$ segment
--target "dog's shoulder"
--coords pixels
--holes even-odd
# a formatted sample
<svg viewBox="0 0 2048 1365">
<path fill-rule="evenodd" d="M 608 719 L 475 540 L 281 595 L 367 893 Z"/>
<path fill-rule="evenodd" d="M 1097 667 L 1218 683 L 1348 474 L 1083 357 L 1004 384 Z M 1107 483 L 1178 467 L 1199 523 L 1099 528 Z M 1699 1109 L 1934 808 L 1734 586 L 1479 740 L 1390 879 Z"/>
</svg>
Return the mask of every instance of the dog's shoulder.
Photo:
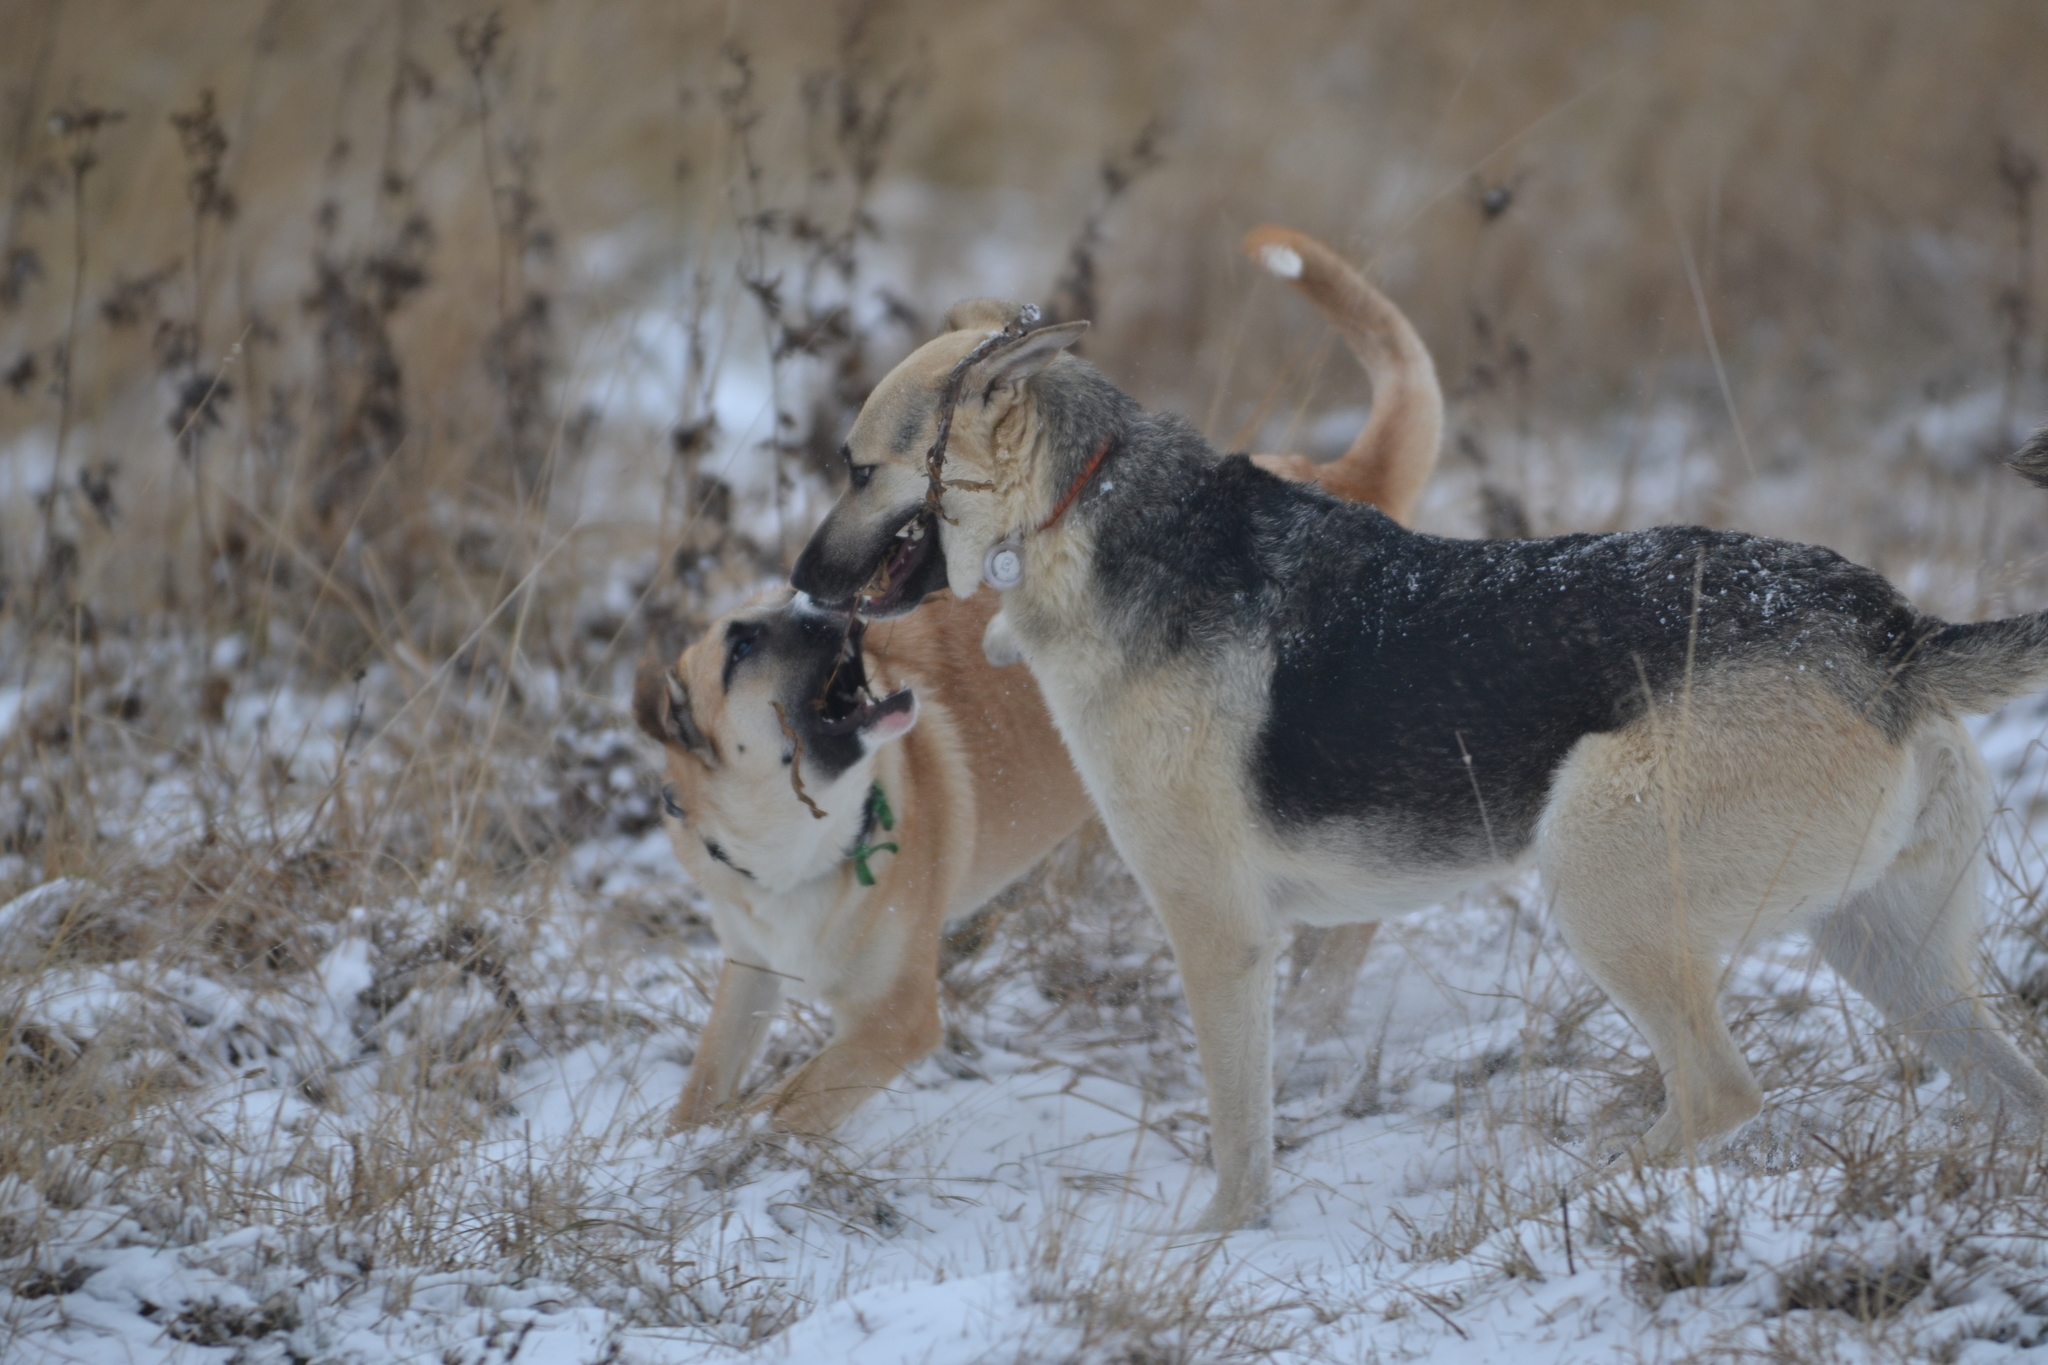
<svg viewBox="0 0 2048 1365">
<path fill-rule="evenodd" d="M 1242 641 L 1266 633 L 1266 623 L 1292 584 L 1319 559 L 1370 560 L 1400 527 L 1375 507 L 1338 500 L 1312 485 L 1282 479 L 1243 454 L 1219 455 L 1178 418 L 1149 416 L 1128 438 L 1130 452 L 1106 477 L 1115 484 L 1101 497 L 1105 515 L 1096 524 L 1094 573 L 1104 600 L 1122 623 L 1128 646 L 1138 656 Z"/>
</svg>

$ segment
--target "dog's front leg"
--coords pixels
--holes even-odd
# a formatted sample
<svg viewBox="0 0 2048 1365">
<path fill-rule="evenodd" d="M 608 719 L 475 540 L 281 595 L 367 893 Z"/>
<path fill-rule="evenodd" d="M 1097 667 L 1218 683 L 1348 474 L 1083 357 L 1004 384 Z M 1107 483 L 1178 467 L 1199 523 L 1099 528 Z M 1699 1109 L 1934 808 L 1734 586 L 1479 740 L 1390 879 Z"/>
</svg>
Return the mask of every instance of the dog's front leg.
<svg viewBox="0 0 2048 1365">
<path fill-rule="evenodd" d="M 1272 1061 L 1274 970 L 1280 941 L 1246 894 L 1234 894 L 1227 871 L 1206 880 L 1182 874 L 1166 885 L 1147 877 L 1158 890 L 1154 898 L 1172 942 L 1190 1010 L 1205 1079 L 1213 1157 L 1219 1178 L 1216 1194 L 1191 1231 L 1224 1233 L 1245 1225 L 1261 1214 L 1271 1173 L 1273 1148 Z"/>
<path fill-rule="evenodd" d="M 727 960 L 717 984 L 712 1013 L 700 1039 L 684 1089 L 668 1125 L 671 1133 L 706 1121 L 719 1107 L 730 1102 L 761 1044 L 780 997 L 780 978 L 764 970 Z"/>
<path fill-rule="evenodd" d="M 938 927 L 935 923 L 903 935 L 885 931 L 872 940 L 844 976 L 843 987 L 828 994 L 837 1025 L 831 1043 L 787 1081 L 770 1101 L 774 1125 L 806 1136 L 828 1134 L 873 1094 L 890 1086 L 908 1067 L 937 1047 L 943 1034 L 938 1005 L 937 967 Z"/>
</svg>

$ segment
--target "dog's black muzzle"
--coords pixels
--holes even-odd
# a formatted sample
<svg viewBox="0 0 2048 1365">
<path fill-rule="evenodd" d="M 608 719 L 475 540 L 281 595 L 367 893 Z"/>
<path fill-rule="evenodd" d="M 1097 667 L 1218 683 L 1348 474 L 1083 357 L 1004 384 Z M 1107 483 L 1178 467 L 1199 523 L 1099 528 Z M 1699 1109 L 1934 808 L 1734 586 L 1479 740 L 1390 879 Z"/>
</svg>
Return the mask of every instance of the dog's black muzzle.
<svg viewBox="0 0 2048 1365">
<path fill-rule="evenodd" d="M 806 545 L 790 576 L 790 584 L 824 609 L 841 612 L 854 611 L 871 618 L 897 617 L 915 608 L 927 596 L 948 586 L 939 522 L 918 504 L 904 510 L 886 532 L 863 534 L 851 533 L 841 525 L 845 507 L 834 508 Z"/>
</svg>

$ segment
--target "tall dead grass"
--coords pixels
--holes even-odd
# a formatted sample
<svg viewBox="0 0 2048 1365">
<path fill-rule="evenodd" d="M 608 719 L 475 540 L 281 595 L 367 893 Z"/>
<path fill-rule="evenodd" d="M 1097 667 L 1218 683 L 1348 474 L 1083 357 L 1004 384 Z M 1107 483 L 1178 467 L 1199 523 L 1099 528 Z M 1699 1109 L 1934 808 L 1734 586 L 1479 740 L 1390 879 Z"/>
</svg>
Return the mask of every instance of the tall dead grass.
<svg viewBox="0 0 2048 1365">
<path fill-rule="evenodd" d="M 800 1313 L 738 1250 L 708 1269 L 650 1253 L 749 1169 L 788 1176 L 802 1208 L 882 1236 L 888 1192 L 831 1155 L 735 1148 L 678 1177 L 673 1227 L 583 1226 L 605 1149 L 477 1191 L 462 1166 L 522 1062 L 595 1035 L 685 1039 L 706 1002 L 687 970 L 647 995 L 615 963 L 703 931 L 679 887 L 574 899 L 602 877 L 572 854 L 652 827 L 646 760 L 611 700 L 647 640 L 673 642 L 787 563 L 833 479 L 832 452 L 868 387 L 960 294 L 1013 293 L 1096 319 L 1088 354 L 1145 399 L 1193 413 L 1221 444 L 1329 448 L 1365 395 L 1296 308 L 1248 279 L 1233 242 L 1269 217 L 1319 233 L 1371 265 L 1433 345 L 1453 399 L 1453 450 L 1427 513 L 1441 529 L 1554 530 L 1678 518 L 1728 520 L 1841 545 L 1955 616 L 2040 602 L 2047 537 L 1983 459 L 2044 403 L 2037 173 L 2048 127 L 2026 60 L 2048 37 L 2038 5 L 1492 3 L 1288 6 L 851 4 L 821 22 L 814 6 L 404 0 L 367 7 L 22 0 L 0 70 L 0 905 L 22 890 L 0 948 L 0 1175 L 56 1210 L 117 1198 L 169 1238 L 243 1221 L 290 1226 L 302 1265 L 535 1266 L 643 1321 L 694 1322 L 722 1341 L 756 1341 Z M 973 1070 L 973 1033 L 999 1012 L 1017 1046 L 1133 1082 L 1163 1108 L 1155 1128 L 1199 1154 L 1190 1043 L 1166 951 L 1113 858 L 1083 842 L 1010 897 L 948 977 L 952 1067 Z M 1222 1315 L 1209 1336 L 1178 1325 L 1216 1292 L 1207 1268 L 1149 1261 L 1081 1293 L 1057 1227 L 1032 1273 L 1090 1348 L 1161 1360 L 1267 1349 L 1287 1333 Z M 310 1126 L 286 1191 L 179 1106 L 244 1078 L 333 1110 L 373 1093 L 393 1105 L 381 1140 L 347 1145 Z M 1641 1059 L 1577 1030 L 1595 1008 L 1566 991 L 1526 1050 L 1451 1075 L 1475 1119 L 1580 1136 L 1570 1120 L 1511 1107 L 1508 1080 L 1537 1068 L 1593 1067 L 1622 1119 L 1655 1103 Z M 360 945 L 343 1056 L 294 1032 L 324 964 Z M 1519 1192 L 1477 1183 L 1469 1214 L 1418 1234 L 1417 1256 L 1459 1255 L 1498 1231 Z M 1356 1119 L 1416 1079 L 1373 1068 L 1288 1120 L 1300 1141 L 1337 1112 Z M 1802 1301 L 1884 1306 L 1891 1281 L 1817 1272 Z M 763 1077 L 802 1060 L 827 1023 L 799 1011 L 771 1047 Z M 588 957 L 563 956 L 546 923 L 565 898 L 590 910 Z M 33 1262 L 41 1214 L 0 1224 L 0 1252 Z M 1680 1261 L 1624 1218 L 1612 1236 L 1649 1264 Z M 224 1341 L 280 1326 L 261 1316 L 179 1328 Z M 758 413 L 719 399 L 755 385 Z"/>
</svg>

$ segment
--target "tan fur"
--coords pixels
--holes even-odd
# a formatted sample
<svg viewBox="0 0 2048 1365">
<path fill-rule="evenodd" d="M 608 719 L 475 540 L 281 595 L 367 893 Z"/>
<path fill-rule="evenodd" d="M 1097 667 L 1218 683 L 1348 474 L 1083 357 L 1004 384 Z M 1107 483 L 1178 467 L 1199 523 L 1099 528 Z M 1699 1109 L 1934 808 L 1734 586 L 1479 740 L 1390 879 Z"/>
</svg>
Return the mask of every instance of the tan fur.
<svg viewBox="0 0 2048 1365">
<path fill-rule="evenodd" d="M 830 1046 L 761 1101 L 782 1128 L 825 1133 L 940 1041 L 937 981 L 940 933 L 1025 872 L 1094 812 L 1029 670 L 990 666 L 982 644 L 1001 603 L 988 592 L 963 599 L 942 593 L 907 617 L 869 626 L 864 649 L 874 692 L 912 685 L 921 705 L 917 725 L 828 792 L 810 792 L 829 818 L 814 822 L 797 802 L 753 693 L 729 699 L 720 684 L 724 619 L 675 664 L 714 757 L 669 742 L 665 772 L 690 820 L 666 822 L 679 857 L 711 898 L 714 924 L 729 958 L 671 1126 L 699 1124 L 734 1099 L 785 987 L 823 998 L 833 1009 L 836 1030 Z M 1373 416 L 1341 459 L 1319 466 L 1298 457 L 1259 456 L 1289 477 L 1306 477 L 1407 520 L 1436 460 L 1442 400 L 1430 357 L 1398 310 L 1322 244 L 1286 229 L 1262 228 L 1245 241 L 1249 253 L 1280 240 L 1309 266 L 1294 283 L 1352 345 L 1375 383 Z M 1326 1029 L 1340 1017 L 1375 925 L 1318 931 L 1302 950 L 1305 967 L 1287 1009 L 1308 1028 Z M 880 781 L 898 818 L 899 852 L 872 860 L 878 885 L 863 889 L 835 852 L 849 841 L 871 781 Z M 1006 306 L 970 301 L 948 315 L 949 332 L 905 363 L 934 384 L 968 346 L 1007 319 Z M 861 415 L 855 432 L 898 429 L 912 388 L 879 391 Z M 752 871 L 799 862 L 803 873 L 765 887 L 710 857 L 707 837 Z M 734 615 L 781 608 L 779 593 Z M 643 676 L 642 690 L 663 686 L 658 666 Z"/>
<path fill-rule="evenodd" d="M 734 713 L 767 711 L 767 702 L 742 685 L 724 696 L 718 633 L 684 653 L 676 668 L 696 703 L 697 722 L 719 750 L 714 763 L 678 744 L 666 748 L 666 775 L 690 821 L 668 823 L 676 852 L 712 900 L 711 915 L 729 959 L 674 1122 L 699 1122 L 734 1096 L 784 985 L 794 985 L 832 1005 L 838 1026 L 832 1043 L 767 1100 L 780 1125 L 802 1132 L 824 1133 L 939 1041 L 936 985 L 939 933 L 950 911 L 971 908 L 1024 870 L 1088 813 L 1029 679 L 1000 676 L 978 656 L 978 622 L 943 605 L 929 627 L 868 664 L 871 678 L 884 691 L 905 683 L 935 692 L 950 686 L 1007 695 L 1004 725 L 958 725 L 943 705 L 925 705 L 907 742 L 886 745 L 830 789 L 809 792 L 828 817 L 816 822 L 798 805 L 770 726 L 756 722 L 751 741 Z M 871 859 L 877 884 L 863 889 L 842 851 L 858 829 L 871 782 L 880 782 L 895 812 L 898 851 Z M 1014 801 L 977 802 L 975 768 L 1002 771 Z M 709 855 L 707 838 L 759 878 L 750 878 Z M 778 610 L 785 593 L 750 610 Z M 791 847 L 802 836 L 813 836 L 808 854 Z"/>
<path fill-rule="evenodd" d="M 1762 1095 L 1730 1036 L 1716 1004 L 1726 957 L 1749 943 L 1797 928 L 1816 926 L 1821 948 L 1838 969 L 1947 1064 L 1975 1048 L 1982 1054 L 1961 1069 L 1975 1100 L 1989 1106 L 2010 1098 L 2038 1111 L 2048 1089 L 1995 1029 L 1969 970 L 1988 787 L 1976 749 L 1957 720 L 1924 722 L 1903 744 L 1894 744 L 1821 685 L 1761 673 L 1703 680 L 1686 706 L 1667 705 L 1628 729 L 1582 740 L 1561 773 L 1539 836 L 1538 859 L 1563 933 L 1577 956 L 1648 1038 L 1666 1076 L 1667 1110 L 1640 1142 L 1645 1157 L 1667 1159 L 1736 1127 L 1759 1112 Z M 1913 962 L 1864 958 L 1873 910 L 1916 942 Z M 1659 903 L 1666 913 L 1646 918 L 1645 905 Z"/>
<path fill-rule="evenodd" d="M 1369 375 L 1414 375 L 1415 382 L 1377 387 L 1369 421 L 1341 459 L 1322 466 L 1299 455 L 1254 455 L 1254 461 L 1284 478 L 1316 483 L 1335 496 L 1378 506 L 1406 524 L 1420 499 L 1436 458 L 1442 433 L 1442 401 L 1428 351 L 1404 315 L 1338 255 L 1316 239 L 1291 229 L 1269 225 L 1252 230 L 1243 242 L 1245 253 L 1271 270 L 1275 252 L 1291 253 L 1300 266 L 1298 275 L 1284 277 L 1312 301 L 1340 333 Z"/>
<path fill-rule="evenodd" d="M 1975 986 L 1971 960 L 1991 796 L 1981 760 L 1951 712 L 1930 712 L 1900 740 L 1850 710 L 1818 679 L 1774 667 L 1704 668 L 1628 728 L 1581 738 L 1556 773 L 1529 854 L 1543 871 L 1566 939 L 1651 1043 L 1666 1082 L 1667 1109 L 1635 1147 L 1645 1161 L 1679 1157 L 1755 1115 L 1762 1096 L 1718 1013 L 1716 998 L 1728 957 L 1761 936 L 1805 926 L 1832 966 L 1960 1078 L 1976 1105 L 2038 1126 L 2048 1115 L 2048 1082 L 1994 1024 Z M 1219 643 L 1132 669 L 1096 577 L 1095 522 L 1074 518 L 1020 539 L 1023 574 L 1002 596 L 1007 639 L 1029 664 L 1108 831 L 1159 913 L 1174 946 L 1204 1067 L 1218 1188 L 1195 1230 L 1227 1231 L 1260 1211 L 1272 1168 L 1272 990 L 1277 950 L 1288 924 L 1365 924 L 1430 903 L 1510 864 L 1404 867 L 1369 838 L 1281 841 L 1250 790 L 1248 752 L 1267 709 L 1271 658 L 1249 641 L 1237 657 Z M 985 552 L 1043 522 L 1063 491 L 1031 383 L 1075 337 L 1072 329 L 1044 328 L 978 364 L 954 416 L 943 505 L 948 581 L 973 588 Z M 843 579 L 923 484 L 923 466 L 885 439 L 972 345 L 943 337 L 883 381 L 869 409 L 895 418 L 854 427 L 853 460 L 874 467 L 865 489 L 842 498 L 809 546 L 819 583 Z"/>
</svg>

